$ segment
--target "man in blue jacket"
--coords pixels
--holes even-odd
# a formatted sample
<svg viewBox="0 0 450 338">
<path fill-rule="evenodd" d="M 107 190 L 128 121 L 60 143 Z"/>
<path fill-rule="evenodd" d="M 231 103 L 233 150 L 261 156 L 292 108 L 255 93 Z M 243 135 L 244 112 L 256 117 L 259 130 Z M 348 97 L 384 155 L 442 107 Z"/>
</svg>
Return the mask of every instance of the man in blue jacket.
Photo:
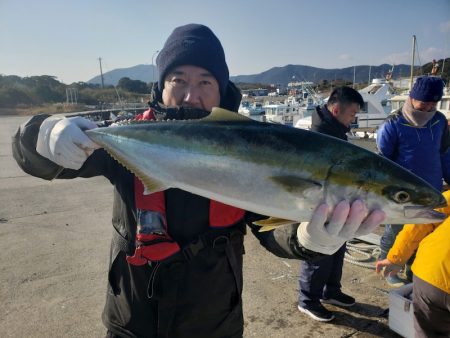
<svg viewBox="0 0 450 338">
<path fill-rule="evenodd" d="M 440 77 L 426 76 L 417 79 L 403 107 L 390 115 L 380 128 L 377 134 L 377 144 L 380 154 L 408 169 L 434 186 L 437 190 L 441 191 L 443 187 L 443 180 L 450 183 L 450 153 L 449 149 L 450 143 L 448 122 L 444 114 L 436 110 L 437 102 L 442 99 L 444 84 Z M 403 225 L 395 224 L 386 225 L 380 242 L 381 252 L 379 260 L 385 259 Z M 401 286 L 404 282 L 393 274 L 385 279 L 392 286 Z M 412 263 L 413 257 L 407 264 L 406 272 L 408 279 L 412 278 L 409 267 Z"/>
</svg>

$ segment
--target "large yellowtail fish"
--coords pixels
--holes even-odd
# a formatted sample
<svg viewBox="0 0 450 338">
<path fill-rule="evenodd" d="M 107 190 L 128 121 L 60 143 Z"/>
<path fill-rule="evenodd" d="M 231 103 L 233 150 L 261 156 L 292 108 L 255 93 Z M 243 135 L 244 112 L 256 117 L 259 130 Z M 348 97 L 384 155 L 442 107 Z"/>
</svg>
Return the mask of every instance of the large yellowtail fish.
<svg viewBox="0 0 450 338">
<path fill-rule="evenodd" d="M 422 179 L 391 161 L 362 148 L 336 138 L 314 132 L 273 124 L 257 122 L 224 109 L 214 108 L 211 114 L 203 119 L 195 120 L 156 122 L 94 129 L 87 131 L 88 136 L 103 147 L 118 161 L 141 179 L 149 193 L 174 187 L 227 204 L 260 214 L 291 221 L 308 221 L 318 205 L 325 202 L 332 208 L 341 200 L 353 201 L 360 198 L 365 201 L 369 211 L 380 208 L 388 214 L 385 222 L 395 224 L 440 222 L 445 216 L 432 209 L 446 204 L 442 194 Z"/>
</svg>

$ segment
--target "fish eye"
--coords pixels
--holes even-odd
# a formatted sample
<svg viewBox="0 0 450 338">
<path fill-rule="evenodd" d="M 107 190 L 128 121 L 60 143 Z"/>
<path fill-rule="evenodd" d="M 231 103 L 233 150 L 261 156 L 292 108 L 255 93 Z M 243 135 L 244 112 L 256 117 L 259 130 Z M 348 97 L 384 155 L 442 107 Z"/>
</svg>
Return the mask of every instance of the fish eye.
<svg viewBox="0 0 450 338">
<path fill-rule="evenodd" d="M 410 201 L 410 195 L 408 192 L 404 191 L 399 191 L 395 193 L 394 192 L 393 199 L 398 203 L 405 203 L 409 201 Z"/>
</svg>

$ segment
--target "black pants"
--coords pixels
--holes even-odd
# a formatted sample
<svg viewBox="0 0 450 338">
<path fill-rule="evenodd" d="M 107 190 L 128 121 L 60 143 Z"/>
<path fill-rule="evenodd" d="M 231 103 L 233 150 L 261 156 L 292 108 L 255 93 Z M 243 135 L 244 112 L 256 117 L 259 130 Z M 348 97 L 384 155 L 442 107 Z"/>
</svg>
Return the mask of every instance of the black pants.
<svg viewBox="0 0 450 338">
<path fill-rule="evenodd" d="M 105 338 L 122 338 L 117 335 L 108 330 L 105 336 Z"/>
<path fill-rule="evenodd" d="M 195 254 L 191 250 L 189 255 L 183 250 L 160 263 L 135 267 L 127 263 L 123 251 L 117 256 L 111 269 L 110 283 L 115 284 L 110 290 L 118 290 L 117 295 L 109 291 L 102 319 L 109 332 L 107 338 L 145 338 L 175 338 L 211 338 L 215 337 L 242 338 L 244 326 L 242 308 L 242 274 L 243 234 L 237 230 L 230 233 L 230 237 L 215 236 L 210 240 L 203 238 L 205 244 L 202 249 Z"/>
<path fill-rule="evenodd" d="M 450 337 L 450 294 L 449 294 L 434 286 L 428 283 L 414 275 L 413 278 L 413 297 L 414 319 L 415 337 L 419 338 Z"/>
<path fill-rule="evenodd" d="M 319 260 L 312 262 L 305 261 L 301 263 L 299 282 L 299 306 L 306 306 L 310 304 L 319 303 L 320 299 L 324 297 L 329 298 L 341 291 L 341 282 L 343 263 L 346 247 L 345 243 L 337 252 L 332 255 L 326 256 Z"/>
</svg>

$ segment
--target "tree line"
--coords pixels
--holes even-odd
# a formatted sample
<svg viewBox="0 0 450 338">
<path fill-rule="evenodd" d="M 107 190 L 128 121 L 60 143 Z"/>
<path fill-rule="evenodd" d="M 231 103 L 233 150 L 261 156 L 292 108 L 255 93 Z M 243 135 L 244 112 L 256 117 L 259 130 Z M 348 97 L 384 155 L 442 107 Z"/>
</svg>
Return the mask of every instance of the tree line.
<svg viewBox="0 0 450 338">
<path fill-rule="evenodd" d="M 108 85 L 101 89 L 101 84 L 92 84 L 84 82 L 77 82 L 67 85 L 57 80 L 55 76 L 44 75 L 40 76 L 22 77 L 11 75 L 0 75 L 0 108 L 20 108 L 67 102 L 71 103 L 75 102 L 80 105 L 100 106 L 105 103 L 111 103 L 123 101 L 130 102 L 137 102 L 149 100 L 152 84 L 137 80 L 133 80 L 128 77 L 121 78 L 116 86 Z M 240 83 L 236 85 L 241 89 L 258 88 L 269 88 L 270 86 L 266 84 L 252 84 Z"/>
<path fill-rule="evenodd" d="M 46 75 L 26 77 L 0 75 L 0 108 L 15 108 L 36 106 L 55 103 L 62 103 L 69 100 L 73 103 L 75 93 L 77 104 L 92 105 L 97 106 L 105 102 L 112 103 L 120 101 L 137 102 L 148 100 L 151 90 L 152 83 L 148 83 L 138 80 L 133 80 L 128 77 L 124 77 L 120 79 L 116 87 L 109 85 L 103 88 L 98 84 L 92 84 L 84 82 L 77 82 L 67 85 L 58 81 L 55 76 Z M 450 68 L 450 59 L 439 60 L 440 68 L 438 74 L 442 76 L 443 80 L 448 83 L 450 76 L 449 72 Z M 261 83 L 257 84 L 241 83 L 236 84 L 241 90 L 245 89 L 260 88 L 270 88 L 270 85 Z M 317 90 L 325 90 L 334 85 L 334 86 L 339 84 L 324 80 L 315 85 Z M 432 63 L 427 63 L 421 67 L 416 71 L 417 75 L 431 73 Z M 345 81 L 339 85 L 348 85 Z"/>
<path fill-rule="evenodd" d="M 123 101 L 136 102 L 148 98 L 151 90 L 151 83 L 146 83 L 139 80 L 132 80 L 127 77 L 121 78 L 117 86 L 115 87 L 111 85 L 103 88 L 98 84 L 91 84 L 84 82 L 78 82 L 67 85 L 57 80 L 55 76 L 44 75 L 40 76 L 22 77 L 11 75 L 0 75 L 0 107 L 7 108 L 24 107 L 55 103 L 60 103 L 68 101 L 72 102 L 76 100 L 78 104 L 93 105 L 97 105 L 102 102 L 112 102 Z"/>
</svg>

